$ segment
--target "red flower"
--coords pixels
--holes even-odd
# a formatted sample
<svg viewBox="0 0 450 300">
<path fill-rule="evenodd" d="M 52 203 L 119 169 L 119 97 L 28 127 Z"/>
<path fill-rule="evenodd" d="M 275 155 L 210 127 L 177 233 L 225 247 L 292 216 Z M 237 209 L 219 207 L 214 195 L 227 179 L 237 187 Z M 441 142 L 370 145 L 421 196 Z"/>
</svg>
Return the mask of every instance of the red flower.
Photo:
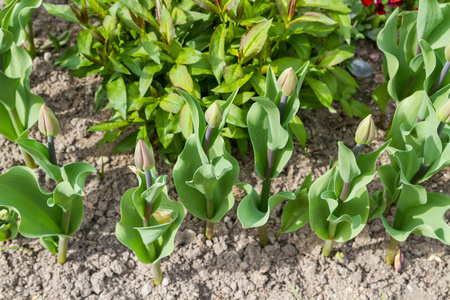
<svg viewBox="0 0 450 300">
<path fill-rule="evenodd" d="M 381 0 L 378 0 L 376 4 L 375 3 L 375 8 L 374 10 L 375 14 L 384 15 L 386 13 L 385 8 L 386 7 L 382 4 Z"/>
<path fill-rule="evenodd" d="M 373 0 L 361 0 L 362 4 L 367 7 L 368 6 L 372 4 L 373 2 Z"/>
<path fill-rule="evenodd" d="M 388 3 L 389 6 L 392 7 L 392 8 L 401 6 L 403 4 L 403 0 L 389 0 Z"/>
</svg>

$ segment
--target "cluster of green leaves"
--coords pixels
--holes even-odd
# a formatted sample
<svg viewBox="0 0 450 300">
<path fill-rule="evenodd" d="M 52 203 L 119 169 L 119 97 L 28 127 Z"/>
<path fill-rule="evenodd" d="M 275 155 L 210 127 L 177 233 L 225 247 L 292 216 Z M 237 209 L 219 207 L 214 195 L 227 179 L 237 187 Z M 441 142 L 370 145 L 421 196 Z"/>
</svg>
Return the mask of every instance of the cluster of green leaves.
<svg viewBox="0 0 450 300">
<path fill-rule="evenodd" d="M 171 254 L 174 248 L 174 241 L 176 233 L 185 216 L 185 211 L 183 205 L 178 202 L 170 200 L 167 194 L 166 180 L 167 176 L 161 176 L 157 178 L 152 176 L 153 185 L 147 188 L 144 173 L 137 169 L 135 171 L 139 182 L 139 186 L 126 191 L 121 200 L 120 206 L 121 216 L 121 220 L 116 226 L 116 235 L 120 242 L 132 250 L 140 261 L 147 264 L 156 264 L 163 258 Z M 151 203 L 150 221 L 148 225 L 144 223 L 146 207 L 147 203 Z M 156 218 L 156 214 L 163 212 L 163 218 Z"/>
<path fill-rule="evenodd" d="M 214 101 L 226 99 L 236 88 L 240 88 L 235 101 L 231 106 L 226 126 L 221 133 L 223 137 L 236 139 L 241 152 L 246 152 L 248 136 L 246 120 L 254 96 L 262 96 L 266 93 L 264 76 L 270 64 L 277 75 L 289 67 L 300 68 L 308 59 L 311 63 L 302 92 L 302 108 L 315 108 L 324 106 L 333 112 L 332 101 L 338 99 L 349 114 L 363 116 L 368 115 L 368 108 L 351 98 L 357 86 L 350 74 L 338 65 L 352 56 L 354 48 L 349 45 L 351 38 L 350 9 L 340 1 L 295 0 L 259 1 L 223 1 L 193 0 L 171 1 L 160 0 L 152 1 L 122 0 L 117 1 L 77 0 L 69 5 L 43 4 L 50 13 L 86 27 L 78 33 L 77 44 L 65 52 L 55 64 L 73 70 L 72 76 L 83 77 L 98 73 L 104 78 L 95 96 L 95 108 L 112 109 L 111 121 L 93 126 L 90 130 L 107 131 L 101 143 L 114 141 L 123 131 L 136 124 L 150 133 L 155 129 L 161 146 L 159 151 L 172 161 L 181 152 L 184 142 L 192 133 L 190 112 L 180 95 L 175 92 L 174 87 L 181 87 L 194 97 L 203 108 L 209 107 Z M 133 148 L 139 135 L 138 130 L 125 137 L 115 148 L 115 152 L 127 151 Z"/>
<path fill-rule="evenodd" d="M 380 217 L 391 238 L 386 260 L 390 264 L 394 262 L 395 248 L 399 241 L 405 241 L 411 233 L 423 235 L 450 244 L 450 228 L 444 219 L 445 214 L 450 208 L 450 197 L 436 193 L 428 193 L 423 186 L 418 185 L 446 167 L 450 165 L 450 128 L 447 121 L 448 110 L 444 107 L 449 100 L 450 78 L 447 73 L 450 66 L 445 48 L 450 40 L 450 25 L 445 20 L 450 17 L 450 4 L 439 4 L 437 0 L 419 1 L 419 11 L 400 13 L 396 10 L 387 21 L 385 27 L 378 36 L 378 45 L 385 55 L 384 71 L 388 81 L 380 86 L 374 93 L 374 97 L 383 110 L 390 96 L 398 102 L 388 137 L 393 140 L 387 150 L 391 163 L 378 169 L 384 189 L 376 191 L 371 198 L 371 209 L 370 218 Z M 392 206 L 396 207 L 391 224 L 387 218 Z M 401 18 L 400 33 L 397 40 L 398 19 Z"/>
<path fill-rule="evenodd" d="M 445 77 L 443 81 L 438 84 L 439 78 L 446 61 L 444 52 L 447 44 L 450 40 L 450 23 L 446 21 L 450 16 L 450 3 L 441 4 L 436 0 L 419 1 L 418 11 L 405 11 L 401 13 L 396 9 L 388 19 L 385 26 L 378 35 L 377 44 L 379 48 L 384 54 L 384 73 L 386 82 L 379 86 L 372 96 L 384 114 L 388 100 L 394 99 L 397 103 L 412 95 L 417 91 L 424 90 L 433 101 L 440 95 L 447 95 L 450 89 L 450 76 Z"/>
<path fill-rule="evenodd" d="M 28 135 L 28 130 L 37 122 L 40 107 L 43 103 L 42 98 L 32 93 L 31 94 L 29 78 L 32 66 L 32 61 L 27 52 L 20 47 L 25 42 L 25 35 L 24 28 L 29 21 L 34 10 L 41 4 L 42 0 L 22 1 L 12 0 L 14 1 L 6 1 L 6 5 L 0 12 L 0 84 L 2 88 L 0 92 L 0 133 L 11 141 L 15 142 L 20 138 L 26 138 Z M 28 166 L 35 167 L 34 163 L 24 152 L 24 158 Z"/>
<path fill-rule="evenodd" d="M 417 184 L 426 180 L 446 167 L 450 165 L 450 126 L 445 125 L 440 133 L 438 129 L 441 123 L 438 119 L 435 108 L 439 111 L 444 104 L 442 100 L 432 103 L 426 92 L 422 90 L 401 101 L 395 113 L 391 130 L 388 136 L 393 139 L 387 151 L 392 164 L 380 166 L 378 170 L 384 189 L 375 192 L 372 196 L 371 219 L 380 217 L 389 234 L 397 241 L 405 241 L 410 234 L 414 233 L 437 239 L 450 245 L 450 227 L 445 221 L 444 215 L 450 208 L 450 197 L 436 193 L 427 193 L 426 188 Z M 386 219 L 390 206 L 395 206 L 396 210 L 392 224 Z"/>
<path fill-rule="evenodd" d="M 198 218 L 213 223 L 220 221 L 223 217 L 234 205 L 235 200 L 232 191 L 233 186 L 239 173 L 239 166 L 237 160 L 229 154 L 226 149 L 224 139 L 219 135 L 225 125 L 230 112 L 232 104 L 236 97 L 238 91 L 237 88 L 221 106 L 223 113 L 222 118 L 219 125 L 213 128 L 206 124 L 203 112 L 197 100 L 186 91 L 179 89 L 178 91 L 186 102 L 191 112 L 194 131 L 188 139 L 181 154 L 178 158 L 173 171 L 174 182 L 181 201 L 188 211 Z M 206 237 L 211 238 L 213 234 L 208 232 Z M 207 141 L 207 148 L 204 147 L 206 139 Z M 207 133 L 210 127 L 212 131 Z"/>
<path fill-rule="evenodd" d="M 82 197 L 84 193 L 83 189 L 87 175 L 96 172 L 95 168 L 88 163 L 80 162 L 71 163 L 60 168 L 50 162 L 49 151 L 46 146 L 34 140 L 28 139 L 20 139 L 16 142 L 39 164 L 42 169 L 57 185 L 53 192 L 47 192 L 39 186 L 35 173 L 27 167 L 16 166 L 0 176 L 0 187 L 2 191 L 0 198 L 0 205 L 10 207 L 19 214 L 20 218 L 19 232 L 23 235 L 30 238 L 40 238 L 42 245 L 53 253 L 58 253 L 58 239 L 69 237 L 77 231 L 81 223 L 84 209 Z M 68 219 L 63 216 L 69 214 Z"/>
<path fill-rule="evenodd" d="M 289 161 L 293 151 L 293 142 L 292 138 L 296 129 L 294 121 L 301 104 L 299 94 L 310 64 L 307 62 L 297 70 L 296 75 L 298 82 L 291 96 L 283 95 L 281 88 L 277 83 L 274 71 L 271 67 L 268 68 L 265 95 L 253 98 L 254 102 L 251 107 L 247 116 L 247 124 L 255 156 L 255 168 L 258 174 L 265 182 L 260 196 L 249 183 L 238 183 L 237 186 L 243 189 L 248 194 L 240 203 L 238 209 L 238 217 L 244 228 L 261 227 L 267 223 L 271 211 L 279 204 L 284 201 L 289 200 L 282 216 L 283 221 L 280 233 L 293 231 L 303 226 L 308 221 L 307 191 L 310 184 L 309 179 L 295 192 L 282 191 L 275 195 L 270 196 L 270 188 L 271 180 L 279 175 Z M 282 112 L 279 108 L 282 96 L 286 97 L 286 107 Z"/>
</svg>

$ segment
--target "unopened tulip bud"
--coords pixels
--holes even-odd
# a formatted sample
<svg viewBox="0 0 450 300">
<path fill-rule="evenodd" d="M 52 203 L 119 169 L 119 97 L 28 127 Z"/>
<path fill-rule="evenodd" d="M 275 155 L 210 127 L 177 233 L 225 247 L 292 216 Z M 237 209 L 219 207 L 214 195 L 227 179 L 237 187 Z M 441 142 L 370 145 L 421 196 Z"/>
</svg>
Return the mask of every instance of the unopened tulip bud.
<svg viewBox="0 0 450 300">
<path fill-rule="evenodd" d="M 365 145 L 370 143 L 375 139 L 376 135 L 376 130 L 374 122 L 372 118 L 372 115 L 369 115 L 360 123 L 356 131 L 355 138 L 356 143 L 361 145 Z"/>
<path fill-rule="evenodd" d="M 438 114 L 438 119 L 442 122 L 450 125 L 450 99 L 449 99 L 440 110 Z"/>
<path fill-rule="evenodd" d="M 401 272 L 403 260 L 403 254 L 400 249 L 397 249 L 397 251 L 394 260 L 394 268 L 397 272 Z"/>
<path fill-rule="evenodd" d="M 214 102 L 206 111 L 205 114 L 205 118 L 208 124 L 213 128 L 218 127 L 222 120 L 223 111 L 221 107 L 218 102 Z"/>
<path fill-rule="evenodd" d="M 289 96 L 290 96 L 295 92 L 298 82 L 297 76 L 296 75 L 292 67 L 291 67 L 282 72 L 278 80 L 278 85 L 284 95 Z"/>
<path fill-rule="evenodd" d="M 445 57 L 447 61 L 450 61 L 450 41 L 449 41 L 445 49 Z"/>
<path fill-rule="evenodd" d="M 162 225 L 163 224 L 169 223 L 173 219 L 170 213 L 166 211 L 157 210 L 153 215 L 153 216 L 158 222 L 158 223 Z"/>
<path fill-rule="evenodd" d="M 153 168 L 155 164 L 155 162 L 153 154 L 151 150 L 147 144 L 142 140 L 140 139 L 137 143 L 135 150 L 135 164 L 137 168 L 143 170 L 143 171 L 147 171 Z"/>
<path fill-rule="evenodd" d="M 58 134 L 60 130 L 59 123 L 52 110 L 47 107 L 48 106 L 43 105 L 40 110 L 38 122 L 38 126 L 40 131 L 46 136 L 52 137 L 57 135 Z"/>
<path fill-rule="evenodd" d="M 9 218 L 9 211 L 7 209 L 3 209 L 1 210 L 0 211 L 0 221 L 7 221 Z"/>
</svg>

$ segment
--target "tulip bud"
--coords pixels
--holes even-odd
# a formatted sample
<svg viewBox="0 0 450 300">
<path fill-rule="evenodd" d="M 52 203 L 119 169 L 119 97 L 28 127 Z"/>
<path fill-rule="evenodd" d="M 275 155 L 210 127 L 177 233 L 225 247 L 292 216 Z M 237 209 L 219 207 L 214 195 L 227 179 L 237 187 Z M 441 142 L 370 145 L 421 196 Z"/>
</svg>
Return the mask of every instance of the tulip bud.
<svg viewBox="0 0 450 300">
<path fill-rule="evenodd" d="M 355 138 L 356 143 L 361 145 L 365 145 L 370 143 L 375 139 L 376 135 L 375 125 L 371 115 L 369 115 L 360 123 L 356 131 Z"/>
<path fill-rule="evenodd" d="M 442 122 L 450 125 L 450 99 L 443 105 L 438 114 L 438 120 Z"/>
<path fill-rule="evenodd" d="M 47 107 L 48 106 L 43 105 L 40 110 L 38 122 L 38 126 L 40 131 L 46 136 L 50 136 L 51 137 L 56 136 L 59 132 L 60 130 L 59 123 L 52 110 Z"/>
<path fill-rule="evenodd" d="M 9 211 L 7 209 L 4 209 L 0 210 L 0 226 L 2 222 L 6 222 L 9 218 Z"/>
<path fill-rule="evenodd" d="M 205 118 L 208 124 L 213 128 L 218 127 L 222 120 L 223 111 L 221 107 L 218 102 L 214 102 L 206 111 L 205 114 Z"/>
<path fill-rule="evenodd" d="M 153 168 L 155 164 L 155 162 L 153 154 L 151 150 L 147 144 L 142 140 L 140 139 L 137 143 L 135 150 L 135 163 L 137 168 L 143 170 L 143 171 L 147 171 Z"/>
<path fill-rule="evenodd" d="M 153 216 L 157 221 L 160 225 L 168 223 L 173 220 L 173 219 L 170 213 L 166 211 L 157 210 L 153 215 Z"/>
<path fill-rule="evenodd" d="M 400 249 L 397 249 L 396 254 L 394 260 L 394 268 L 397 272 L 401 272 L 403 260 L 403 254 Z"/>
<path fill-rule="evenodd" d="M 450 41 L 449 41 L 445 49 L 445 56 L 446 60 L 450 62 Z"/>
<path fill-rule="evenodd" d="M 296 75 L 292 67 L 291 67 L 283 71 L 283 72 L 280 76 L 277 83 L 283 94 L 287 96 L 291 96 L 294 93 L 298 83 L 298 80 Z"/>
</svg>

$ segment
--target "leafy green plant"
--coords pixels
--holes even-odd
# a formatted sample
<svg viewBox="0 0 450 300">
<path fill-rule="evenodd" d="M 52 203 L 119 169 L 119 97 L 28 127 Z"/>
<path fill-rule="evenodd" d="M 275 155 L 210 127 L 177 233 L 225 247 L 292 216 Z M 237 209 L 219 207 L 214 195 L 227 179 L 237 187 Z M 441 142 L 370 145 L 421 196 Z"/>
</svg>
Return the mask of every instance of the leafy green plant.
<svg viewBox="0 0 450 300">
<path fill-rule="evenodd" d="M 369 217 L 370 205 L 369 195 L 366 187 L 374 178 L 376 171 L 375 165 L 378 158 L 387 147 L 389 142 L 373 152 L 365 154 L 359 154 L 362 145 L 369 144 L 375 137 L 375 127 L 372 118 L 369 116 L 360 123 L 355 136 L 356 145 L 353 151 L 346 147 L 343 143 L 339 142 L 339 152 L 337 165 L 332 166 L 330 170 L 312 183 L 308 193 L 309 203 L 310 225 L 312 229 L 325 243 L 322 252 L 323 256 L 329 256 L 335 241 L 344 242 L 352 239 L 362 231 Z"/>
<path fill-rule="evenodd" d="M 274 207 L 286 200 L 295 201 L 295 205 L 286 208 L 294 210 L 294 206 L 303 204 L 305 199 L 301 196 L 304 191 L 303 186 L 294 193 L 284 191 L 270 197 L 270 189 L 272 178 L 278 176 L 289 160 L 293 150 L 292 129 L 289 125 L 293 119 L 297 118 L 296 114 L 300 106 L 299 93 L 309 65 L 309 61 L 295 72 L 292 68 L 286 69 L 277 81 L 275 74 L 270 65 L 268 69 L 266 83 L 266 94 L 262 97 L 253 97 L 255 102 L 250 109 L 247 118 L 247 124 L 255 156 L 255 168 L 259 176 L 264 180 L 260 196 L 249 183 L 238 183 L 237 186 L 243 189 L 248 194 L 240 203 L 238 209 L 238 217 L 244 228 L 259 227 L 260 246 L 264 246 L 268 243 L 267 234 L 267 222 Z M 307 214 L 297 214 L 302 221 L 300 227 L 307 222 Z M 282 228 L 286 233 L 289 228 Z"/>
<path fill-rule="evenodd" d="M 58 253 L 57 263 L 63 264 L 66 260 L 68 245 L 68 238 L 78 230 L 81 223 L 84 209 L 83 200 L 85 180 L 88 174 L 96 172 L 95 168 L 88 163 L 80 162 L 71 163 L 60 168 L 57 164 L 54 148 L 54 137 L 59 131 L 58 122 L 51 111 L 43 105 L 40 114 L 39 128 L 49 137 L 48 147 L 34 140 L 21 138 L 16 141 L 39 165 L 42 169 L 57 185 L 53 192 L 47 192 L 39 186 L 35 173 L 27 167 L 14 167 L 0 176 L 0 204 L 16 211 L 20 217 L 19 232 L 23 235 L 30 238 L 39 238 L 43 246 L 54 254 Z"/>
<path fill-rule="evenodd" d="M 414 233 L 437 239 L 445 243 L 450 244 L 450 227 L 445 223 L 444 216 L 446 211 L 450 209 L 450 197 L 436 193 L 428 193 L 425 188 L 417 184 L 423 182 L 446 167 L 450 164 L 450 128 L 448 124 L 450 113 L 450 101 L 443 102 L 439 101 L 432 102 L 425 91 L 418 91 L 401 102 L 396 110 L 388 137 L 392 138 L 388 153 L 392 164 L 380 166 L 378 170 L 384 190 L 375 192 L 373 196 L 371 218 L 381 217 L 383 223 L 391 237 L 387 253 L 386 262 L 393 265 L 399 242 L 405 241 L 411 233 Z M 392 205 L 396 207 L 392 224 L 386 218 Z"/>
<path fill-rule="evenodd" d="M 445 56 L 445 48 L 450 39 L 450 23 L 445 21 L 450 17 L 450 3 L 441 4 L 436 0 L 419 1 L 418 11 L 407 11 L 400 13 L 398 9 L 393 12 L 387 21 L 385 26 L 378 35 L 377 44 L 384 54 L 384 71 L 386 82 L 378 87 L 372 96 L 384 114 L 387 102 L 392 99 L 399 103 L 417 91 L 424 90 L 433 101 L 438 97 L 442 96 L 447 97 L 450 87 L 450 78 L 447 74 L 450 64 Z"/>
<path fill-rule="evenodd" d="M 92 126 L 91 131 L 106 131 L 103 142 L 112 141 L 126 129 L 133 125 L 146 126 L 149 133 L 156 131 L 162 154 L 172 161 L 182 150 L 184 139 L 188 139 L 192 132 L 188 130 L 190 119 L 185 117 L 184 100 L 175 92 L 174 87 L 181 87 L 196 99 L 202 108 L 208 108 L 213 102 L 226 99 L 239 86 L 239 92 L 231 107 L 226 126 L 220 135 L 226 138 L 236 139 L 241 152 L 246 152 L 248 135 L 246 122 L 247 114 L 252 104 L 251 97 L 265 95 L 265 77 L 269 63 L 278 77 L 288 67 L 299 68 L 309 59 L 310 65 L 302 95 L 304 108 L 326 107 L 333 112 L 332 101 L 339 100 L 346 111 L 351 115 L 364 116 L 371 112 L 364 105 L 351 99 L 357 85 L 351 76 L 338 65 L 353 55 L 353 47 L 343 44 L 342 37 L 349 44 L 351 39 L 350 10 L 340 1 L 293 0 L 261 1 L 218 1 L 198 0 L 141 2 L 134 0 L 107 1 L 85 0 L 68 5 L 43 4 L 50 13 L 83 26 L 78 36 L 77 44 L 60 57 L 56 64 L 72 70 L 72 76 L 84 77 L 99 73 L 104 79 L 95 96 L 95 108 L 112 109 L 111 121 Z M 137 132 L 134 132 L 117 145 L 115 152 L 130 150 L 135 146 Z M 306 134 L 300 128 L 302 124 L 297 118 L 290 123 L 300 129 L 296 133 L 303 146 Z"/>
<path fill-rule="evenodd" d="M 175 235 L 185 215 L 183 204 L 170 200 L 167 194 L 166 180 L 167 176 L 161 176 L 156 178 L 155 174 L 153 153 L 146 142 L 139 140 L 136 147 L 135 154 L 135 163 L 137 168 L 130 167 L 138 178 L 139 186 L 126 191 L 121 200 L 120 207 L 122 217 L 120 222 L 116 226 L 116 235 L 119 241 L 135 252 L 138 259 L 143 263 L 152 264 L 155 285 L 161 284 L 162 280 L 162 274 L 160 264 L 161 259 L 169 255 L 173 252 Z"/>
<path fill-rule="evenodd" d="M 221 106 L 217 101 L 209 107 L 204 116 L 198 101 L 185 90 L 177 89 L 188 106 L 191 116 L 191 120 L 194 131 L 187 141 L 182 152 L 178 158 L 173 171 L 174 182 L 181 201 L 188 211 L 198 218 L 207 221 L 205 234 L 207 239 L 212 239 L 214 230 L 214 223 L 220 221 L 223 217 L 234 205 L 234 198 L 232 189 L 239 172 L 238 162 L 227 152 L 224 140 L 220 135 L 231 109 L 231 105 L 236 98 L 238 90 L 237 88 Z"/>
<path fill-rule="evenodd" d="M 36 0 L 30 1 L 19 1 L 15 0 L 6 2 L 6 6 L 0 11 L 0 84 L 2 88 L 0 95 L 0 133 L 12 142 L 16 142 L 20 138 L 26 138 L 28 135 L 28 130 L 37 122 L 40 106 L 44 104 L 42 98 L 32 93 L 31 94 L 29 78 L 32 66 L 32 60 L 25 50 L 20 47 L 23 43 L 25 39 L 24 26 L 29 22 L 31 15 L 35 8 L 39 6 L 41 2 Z M 35 168 L 36 164 L 30 156 L 21 149 L 24 160 L 27 166 L 31 168 Z"/>
<path fill-rule="evenodd" d="M 0 207 L 0 242 L 7 240 L 13 239 L 17 236 L 18 230 L 17 220 L 18 216 L 13 209 L 6 207 Z"/>
</svg>

